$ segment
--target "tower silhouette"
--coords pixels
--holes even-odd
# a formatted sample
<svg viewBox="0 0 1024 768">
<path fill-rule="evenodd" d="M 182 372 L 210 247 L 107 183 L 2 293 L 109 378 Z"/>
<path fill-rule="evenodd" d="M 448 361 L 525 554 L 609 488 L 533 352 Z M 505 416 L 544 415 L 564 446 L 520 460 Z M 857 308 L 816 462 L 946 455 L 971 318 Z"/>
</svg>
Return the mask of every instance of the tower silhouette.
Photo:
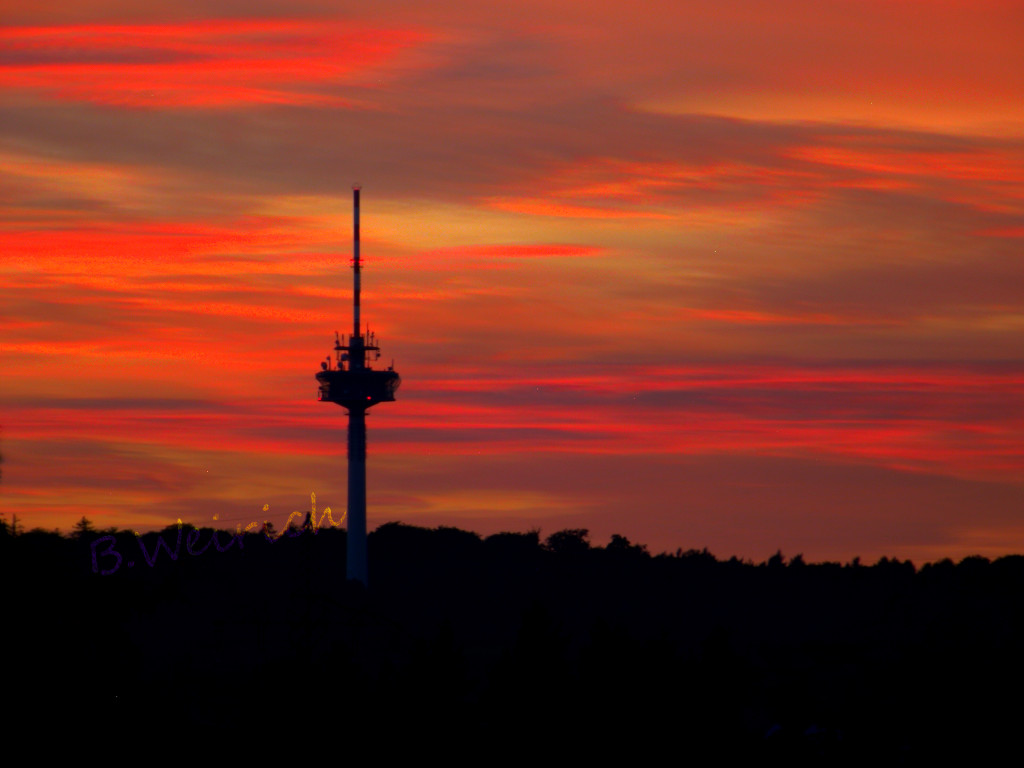
<svg viewBox="0 0 1024 768">
<path fill-rule="evenodd" d="M 353 293 L 353 333 L 346 339 L 336 333 L 335 360 L 329 355 L 316 376 L 319 386 L 318 399 L 323 402 L 333 402 L 348 409 L 347 578 L 367 584 L 368 580 L 366 515 L 366 411 L 376 403 L 395 400 L 394 394 L 400 384 L 400 378 L 391 365 L 385 370 L 373 370 L 368 359 L 379 360 L 380 352 L 375 335 L 366 328 L 365 335 L 361 327 L 360 308 L 361 274 L 360 245 L 360 188 L 356 185 L 353 189 L 354 212 Z"/>
</svg>

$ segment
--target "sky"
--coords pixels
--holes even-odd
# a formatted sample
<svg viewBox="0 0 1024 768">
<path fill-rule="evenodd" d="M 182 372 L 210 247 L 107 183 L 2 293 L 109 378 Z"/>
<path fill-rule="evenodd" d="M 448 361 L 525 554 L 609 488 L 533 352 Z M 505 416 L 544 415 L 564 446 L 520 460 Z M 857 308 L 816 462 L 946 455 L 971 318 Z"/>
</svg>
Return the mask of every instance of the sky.
<svg viewBox="0 0 1024 768">
<path fill-rule="evenodd" d="M 345 507 L 345 411 L 316 399 L 318 366 L 351 323 L 352 184 L 362 185 L 363 315 L 404 381 L 395 402 L 375 406 L 368 419 L 368 522 L 450 525 L 478 531 L 586 528 L 596 546 L 617 532 L 658 552 L 694 548 L 761 561 L 778 551 L 812 561 L 890 556 L 916 561 L 1024 552 L 1024 26 L 1019 0 L 436 1 L 432 2 L 71 0 L 52 5 L 0 0 L 0 513 L 26 527 L 68 530 L 83 514 L 99 527 L 158 529 L 177 521 L 228 526 L 269 519 L 280 527 L 292 511 Z"/>
</svg>

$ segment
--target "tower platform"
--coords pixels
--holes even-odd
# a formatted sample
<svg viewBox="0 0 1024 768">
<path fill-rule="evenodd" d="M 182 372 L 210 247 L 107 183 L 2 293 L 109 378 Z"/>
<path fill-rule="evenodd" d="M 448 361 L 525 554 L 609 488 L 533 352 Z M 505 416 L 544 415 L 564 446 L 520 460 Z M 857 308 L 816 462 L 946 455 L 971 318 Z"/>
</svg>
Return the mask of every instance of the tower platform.
<svg viewBox="0 0 1024 768">
<path fill-rule="evenodd" d="M 395 400 L 395 392 L 400 385 L 401 380 L 397 372 L 390 370 L 375 370 L 366 368 L 355 370 L 323 370 L 315 375 L 319 385 L 318 400 L 332 402 L 350 409 L 366 409 L 377 403 Z"/>
</svg>

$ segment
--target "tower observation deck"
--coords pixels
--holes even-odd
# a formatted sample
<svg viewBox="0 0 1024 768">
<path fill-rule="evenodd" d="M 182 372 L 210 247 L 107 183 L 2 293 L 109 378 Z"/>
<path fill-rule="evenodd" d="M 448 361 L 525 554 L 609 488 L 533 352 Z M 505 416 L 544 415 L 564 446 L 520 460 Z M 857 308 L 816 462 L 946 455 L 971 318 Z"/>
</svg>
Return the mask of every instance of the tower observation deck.
<svg viewBox="0 0 1024 768">
<path fill-rule="evenodd" d="M 353 187 L 354 206 L 353 301 L 353 333 L 347 337 L 336 335 L 333 360 L 329 354 L 315 377 L 319 384 L 318 400 L 343 405 L 348 411 L 347 577 L 366 584 L 368 580 L 366 514 L 366 411 L 374 404 L 396 400 L 394 395 L 400 384 L 400 378 L 391 365 L 385 370 L 374 370 L 370 363 L 380 359 L 380 351 L 375 334 L 361 327 L 360 306 L 361 277 L 360 238 L 360 188 Z"/>
</svg>

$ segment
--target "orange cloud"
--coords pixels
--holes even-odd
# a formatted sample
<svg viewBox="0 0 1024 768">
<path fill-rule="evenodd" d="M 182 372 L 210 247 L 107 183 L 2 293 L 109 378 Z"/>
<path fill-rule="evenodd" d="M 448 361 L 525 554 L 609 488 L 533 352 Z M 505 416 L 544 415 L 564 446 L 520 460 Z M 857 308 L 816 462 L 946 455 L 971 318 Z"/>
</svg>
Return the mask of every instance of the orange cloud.
<svg viewBox="0 0 1024 768">
<path fill-rule="evenodd" d="M 1024 153 L 1017 147 L 1000 149 L 988 147 L 972 150 L 938 150 L 924 151 L 912 149 L 899 150 L 879 147 L 805 146 L 786 151 L 789 156 L 819 164 L 851 169 L 876 174 L 916 177 L 924 177 L 1006 183 L 1024 186 Z M 1018 193 L 1024 192 L 1023 187 L 1018 189 Z"/>
<path fill-rule="evenodd" d="M 718 208 L 744 209 L 756 205 L 798 202 L 793 181 L 799 177 L 814 178 L 811 173 L 780 167 L 758 166 L 729 161 L 705 163 L 631 161 L 613 157 L 597 157 L 567 164 L 548 173 L 546 178 L 532 183 L 528 193 L 486 198 L 483 202 L 491 208 L 525 214 L 580 218 L 672 220 L 684 208 L 706 211 Z M 784 196 L 778 193 L 785 186 L 792 189 Z"/>
<path fill-rule="evenodd" d="M 523 259 L 536 259 L 581 258 L 597 256 L 602 253 L 602 249 L 589 246 L 566 244 L 556 244 L 511 243 L 505 244 L 458 246 L 429 250 L 417 255 L 417 263 L 430 269 L 461 270 L 488 268 L 496 269 L 512 266 L 514 262 Z"/>
<path fill-rule="evenodd" d="M 789 314 L 787 315 L 767 312 L 724 309 L 707 309 L 685 308 L 679 311 L 687 317 L 694 319 L 745 325 L 835 325 L 859 322 L 851 319 L 823 313 Z"/>
</svg>

